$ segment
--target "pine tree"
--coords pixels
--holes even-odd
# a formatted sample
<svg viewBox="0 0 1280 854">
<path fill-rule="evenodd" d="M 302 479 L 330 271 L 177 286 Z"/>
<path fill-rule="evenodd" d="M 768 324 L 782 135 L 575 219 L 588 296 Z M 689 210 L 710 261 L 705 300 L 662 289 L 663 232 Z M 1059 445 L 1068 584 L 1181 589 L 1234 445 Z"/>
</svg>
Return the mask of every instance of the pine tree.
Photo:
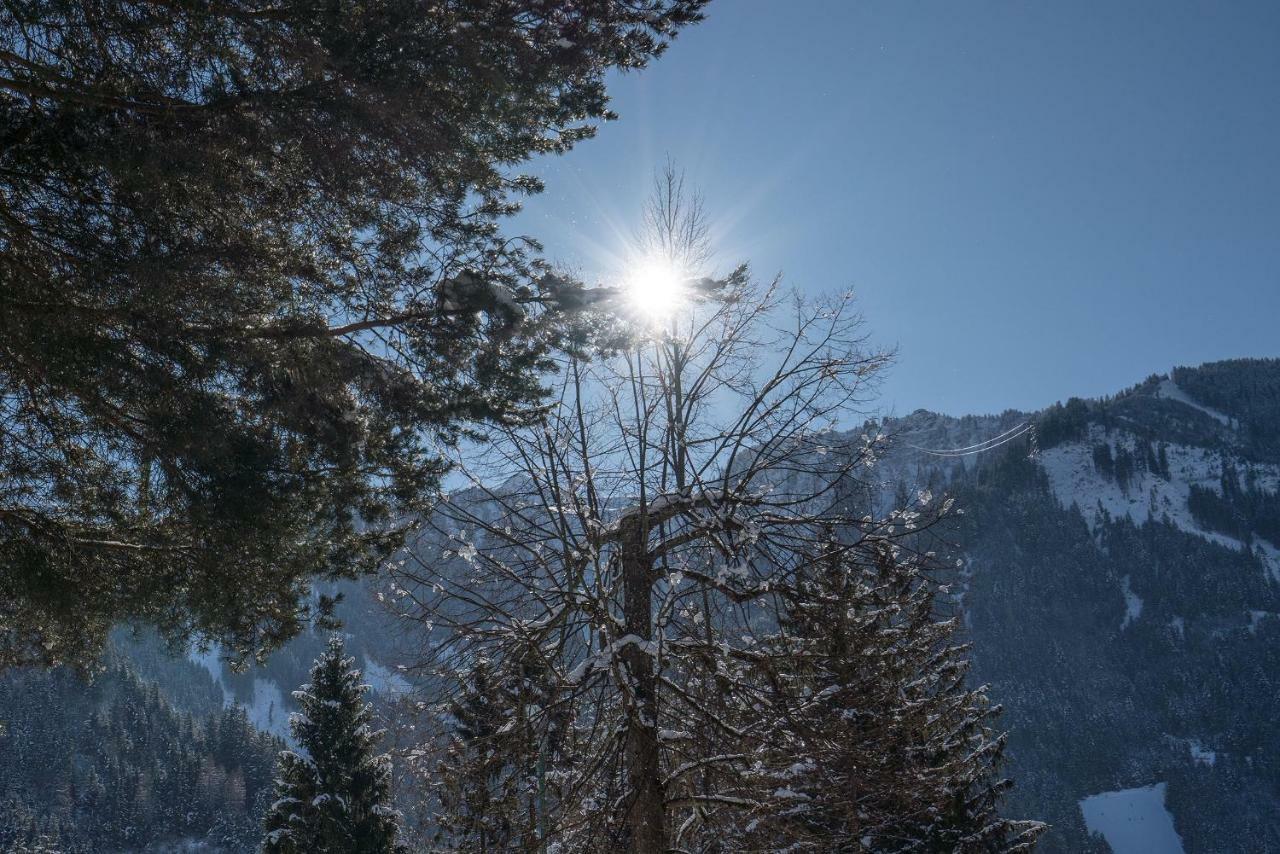
<svg viewBox="0 0 1280 854">
<path fill-rule="evenodd" d="M 705 1 L 373 0 L 366 2 L 181 3 L 48 1 L 0 8 L 0 246 L 0 391 L 6 410 L 0 429 L 0 661 L 53 663 L 96 653 L 111 626 L 132 617 L 221 636 L 231 649 L 274 645 L 298 630 L 304 578 L 370 569 L 399 545 L 403 531 L 386 520 L 410 517 L 427 499 L 443 466 L 429 436 L 450 439 L 480 423 L 516 417 L 540 396 L 543 349 L 577 287 L 545 273 L 529 240 L 509 239 L 500 224 L 540 182 L 512 167 L 537 155 L 565 152 L 610 116 L 605 81 L 610 69 L 643 67 L 700 14 Z"/>
<path fill-rule="evenodd" d="M 1147 470 L 1157 477 L 1163 477 L 1158 455 L 1154 446 L 1150 440 L 1143 440 L 1141 445 L 1143 456 L 1144 464 Z"/>
<path fill-rule="evenodd" d="M 1093 446 L 1093 459 L 1096 469 L 1105 477 L 1109 478 L 1114 476 L 1115 468 L 1115 464 L 1110 444 L 1107 441 Z"/>
<path fill-rule="evenodd" d="M 1114 476 L 1117 483 L 1126 493 L 1135 468 L 1134 457 L 1125 446 L 1119 445 L 1116 450 L 1114 465 Z"/>
<path fill-rule="evenodd" d="M 293 694 L 302 709 L 291 720 L 291 731 L 301 751 L 283 751 L 280 755 L 277 799 L 266 814 L 263 850 L 267 854 L 329 854 L 396 852 L 404 850 L 396 841 L 400 816 L 391 806 L 391 773 L 389 757 L 373 752 L 382 733 L 371 728 L 372 710 L 362 697 L 368 688 L 360 683 L 360 672 L 353 668 L 354 659 L 345 657 L 341 637 L 334 636 L 311 670 L 311 682 Z"/>
<path fill-rule="evenodd" d="M 869 561 L 851 559 L 854 552 L 832 540 L 782 593 L 785 603 L 777 632 L 763 643 L 758 659 L 763 689 L 752 714 L 773 724 L 761 731 L 749 774 L 756 806 L 739 840 L 742 850 L 786 850 L 792 852 L 1010 852 L 1031 850 L 1043 824 L 1005 820 L 996 813 L 999 797 L 1010 783 L 997 775 L 1005 740 L 990 729 L 998 710 L 990 706 L 983 690 L 966 686 L 966 649 L 953 641 L 954 622 L 936 615 L 934 586 L 923 577 L 926 561 L 887 544 Z"/>
</svg>

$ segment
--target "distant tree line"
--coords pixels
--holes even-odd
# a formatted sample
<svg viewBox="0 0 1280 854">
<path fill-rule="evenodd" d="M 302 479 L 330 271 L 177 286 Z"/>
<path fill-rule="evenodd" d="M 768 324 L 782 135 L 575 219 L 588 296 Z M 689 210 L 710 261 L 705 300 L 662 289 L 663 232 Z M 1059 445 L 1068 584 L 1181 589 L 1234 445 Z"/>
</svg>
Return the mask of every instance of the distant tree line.
<svg viewBox="0 0 1280 854">
<path fill-rule="evenodd" d="M 70 670 L 11 672 L 0 677 L 0 851 L 24 851 L 40 845 L 65 854 L 133 850 L 158 843 L 202 842 L 215 851 L 251 850 L 260 836 L 260 818 L 269 801 L 279 740 L 258 731 L 248 720 L 243 706 L 234 705 L 203 719 L 170 706 L 155 683 L 143 683 L 124 659 L 110 652 L 103 670 L 87 684 Z"/>
<path fill-rule="evenodd" d="M 1218 490 L 1192 483 L 1188 500 L 1188 505 L 1195 519 L 1206 529 L 1228 535 L 1249 544 L 1255 534 L 1280 549 L 1280 490 L 1267 491 L 1257 483 L 1252 469 L 1248 470 L 1243 485 L 1236 467 L 1224 463 Z"/>
<path fill-rule="evenodd" d="M 1280 420 L 1280 359 L 1267 359 L 1236 359 L 1210 363 L 1196 367 L 1177 367 L 1171 375 L 1181 388 L 1196 399 L 1236 420 L 1253 456 L 1272 462 L 1280 462 L 1280 432 L 1275 429 Z"/>
</svg>

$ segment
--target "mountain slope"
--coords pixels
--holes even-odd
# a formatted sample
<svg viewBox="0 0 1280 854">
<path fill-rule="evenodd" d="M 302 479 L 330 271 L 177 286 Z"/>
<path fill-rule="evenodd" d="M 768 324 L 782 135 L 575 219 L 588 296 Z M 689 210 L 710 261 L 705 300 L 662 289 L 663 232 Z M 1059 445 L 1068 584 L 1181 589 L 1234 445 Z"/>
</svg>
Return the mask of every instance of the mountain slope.
<svg viewBox="0 0 1280 854">
<path fill-rule="evenodd" d="M 135 664 L 113 649 L 91 683 L 67 670 L 9 672 L 0 677 L 0 851 L 82 852 L 152 850 L 250 851 L 260 834 L 258 816 L 269 801 L 278 741 L 255 730 L 240 707 L 222 708 L 208 680 L 182 678 L 180 666 L 170 670 L 164 686 L 202 709 L 198 714 L 176 708 L 154 683 L 140 680 Z"/>
<path fill-rule="evenodd" d="M 1041 844 L 1044 851 L 1159 851 L 1157 821 L 1172 822 L 1185 852 L 1280 850 L 1280 727 L 1271 715 L 1280 694 L 1280 469 L 1274 437 L 1280 434 L 1280 410 L 1260 403 L 1280 398 L 1280 361 L 1219 363 L 1155 378 L 1110 400 L 1070 402 L 1034 416 L 1038 448 L 1029 439 L 969 457 L 938 458 L 917 449 L 957 447 L 976 421 L 919 413 L 881 426 L 899 439 L 886 467 L 915 480 L 945 480 L 967 512 L 950 536 L 963 563 L 957 592 L 974 647 L 974 677 L 992 685 L 991 695 L 1007 707 L 1003 723 L 1010 733 L 1011 814 L 1036 816 L 1055 825 Z M 1123 822 L 1153 822 L 1139 847 L 1126 849 L 1124 835 L 1111 825 L 1110 846 L 1089 833 L 1080 801 L 1107 791 L 1133 799 L 1161 784 L 1166 814 L 1125 813 Z M 993 436 L 1029 416 L 1012 413 L 976 422 Z M 1094 830 L 1109 827 L 1094 811 Z"/>
</svg>

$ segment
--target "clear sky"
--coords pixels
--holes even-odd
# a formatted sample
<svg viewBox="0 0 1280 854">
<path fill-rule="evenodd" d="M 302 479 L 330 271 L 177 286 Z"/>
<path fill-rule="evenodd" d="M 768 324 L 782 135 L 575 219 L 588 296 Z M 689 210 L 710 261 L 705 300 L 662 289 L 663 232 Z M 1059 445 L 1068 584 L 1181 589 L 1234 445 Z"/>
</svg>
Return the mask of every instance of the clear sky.
<svg viewBox="0 0 1280 854">
<path fill-rule="evenodd" d="M 516 226 L 543 239 L 550 256 L 593 278 L 603 275 L 634 224 L 654 168 L 670 154 L 702 189 L 716 223 L 722 260 L 749 260 L 759 275 L 781 272 L 792 286 L 813 292 L 854 287 L 876 340 L 901 352 L 884 389 L 883 407 L 900 415 L 921 407 L 957 414 L 1038 408 L 1062 398 L 1108 394 L 1170 367 L 1228 357 L 1280 355 L 1280 2 L 1096 0 L 861 2 L 846 0 L 717 0 L 704 23 L 684 32 L 652 68 L 614 80 L 614 107 L 622 117 L 568 155 L 536 164 L 549 189 L 529 203 Z"/>
</svg>

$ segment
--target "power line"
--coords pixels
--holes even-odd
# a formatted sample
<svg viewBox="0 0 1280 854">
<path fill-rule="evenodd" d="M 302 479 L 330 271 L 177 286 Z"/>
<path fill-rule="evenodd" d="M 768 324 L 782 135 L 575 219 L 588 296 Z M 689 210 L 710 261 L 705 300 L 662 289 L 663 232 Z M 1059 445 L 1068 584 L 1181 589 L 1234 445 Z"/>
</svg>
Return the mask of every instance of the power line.
<svg viewBox="0 0 1280 854">
<path fill-rule="evenodd" d="M 996 436 L 970 446 L 952 449 L 930 449 L 908 444 L 911 448 L 931 455 L 943 457 L 960 457 L 972 455 L 991 450 L 1016 439 L 1030 432 L 1033 445 L 1035 445 L 1034 425 L 1030 422 L 1023 422 L 1008 430 Z"/>
</svg>

